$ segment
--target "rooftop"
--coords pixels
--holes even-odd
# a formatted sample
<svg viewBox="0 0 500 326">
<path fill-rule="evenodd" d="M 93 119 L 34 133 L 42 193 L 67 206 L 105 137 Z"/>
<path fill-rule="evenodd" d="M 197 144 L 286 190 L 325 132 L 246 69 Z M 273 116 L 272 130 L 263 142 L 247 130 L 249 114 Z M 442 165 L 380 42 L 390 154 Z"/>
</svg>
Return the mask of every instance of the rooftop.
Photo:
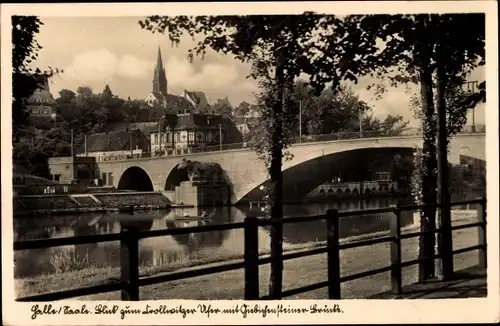
<svg viewBox="0 0 500 326">
<path fill-rule="evenodd" d="M 104 133 L 98 133 L 87 136 L 87 152 L 119 151 L 128 149 L 129 144 L 131 135 L 138 136 L 141 131 L 139 130 L 121 130 L 117 131 L 113 131 Z M 85 143 L 76 150 L 76 154 L 85 152 Z"/>
</svg>

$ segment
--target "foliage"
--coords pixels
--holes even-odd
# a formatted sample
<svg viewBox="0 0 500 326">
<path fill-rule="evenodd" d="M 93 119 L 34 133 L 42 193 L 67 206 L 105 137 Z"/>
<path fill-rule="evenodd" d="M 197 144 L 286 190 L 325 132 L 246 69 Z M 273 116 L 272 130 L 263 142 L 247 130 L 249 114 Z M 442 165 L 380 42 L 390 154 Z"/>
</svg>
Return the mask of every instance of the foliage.
<svg viewBox="0 0 500 326">
<path fill-rule="evenodd" d="M 44 78 L 48 78 L 59 70 L 52 70 L 49 66 L 49 70 L 43 71 L 38 68 L 33 68 L 32 63 L 38 58 L 38 51 L 43 47 L 36 41 L 35 37 L 43 23 L 37 16 L 12 16 L 12 62 L 13 66 L 12 77 L 13 88 L 12 109 L 12 132 L 13 142 L 16 143 L 23 134 L 23 130 L 29 125 L 27 108 L 25 103 L 25 99 L 32 95 L 36 89 L 40 88 Z"/>
<path fill-rule="evenodd" d="M 437 202 L 437 170 L 436 142 L 437 128 L 435 106 L 446 111 L 446 94 L 463 82 L 469 73 L 478 65 L 484 64 L 484 14 L 421 14 L 417 15 L 369 15 L 348 17 L 343 22 L 341 35 L 349 35 L 339 42 L 325 42 L 324 54 L 335 50 L 339 47 L 352 50 L 346 58 L 343 69 L 350 69 L 387 81 L 393 86 L 412 83 L 420 84 L 421 91 L 422 121 L 424 144 L 421 157 L 417 156 L 415 164 L 423 167 L 415 176 L 414 181 L 422 183 L 414 190 L 420 192 L 416 199 L 428 204 Z M 435 210 L 429 208 L 421 212 L 422 230 L 426 231 L 435 228 Z M 420 257 L 430 256 L 434 249 L 434 237 L 424 236 L 420 240 L 421 246 Z M 434 105 L 433 75 L 436 71 L 440 87 L 436 91 L 438 102 Z M 433 275 L 433 262 L 429 260 L 421 271 L 428 277 Z M 460 124 L 463 119 L 460 114 L 453 116 L 454 124 Z M 385 92 L 385 87 L 380 83 L 377 87 L 378 92 Z M 446 155 L 439 155 L 441 162 L 445 163 Z M 441 168 L 447 164 L 439 164 Z M 318 60 L 325 60 L 320 56 Z"/>
<path fill-rule="evenodd" d="M 244 101 L 242 101 L 239 105 L 234 108 L 234 115 L 237 116 L 243 117 L 248 113 L 250 112 L 251 108 L 250 104 L 248 102 Z"/>
<path fill-rule="evenodd" d="M 467 122 L 467 114 L 469 109 L 474 109 L 478 103 L 484 101 L 484 92 L 481 96 L 481 91 L 473 92 L 466 91 L 461 87 L 456 86 L 447 90 L 445 101 L 446 105 L 446 127 L 448 139 L 448 144 L 449 146 L 449 141 L 453 136 L 462 131 Z M 415 94 L 410 97 L 410 110 L 413 111 L 415 117 L 421 121 L 424 119 L 424 113 L 422 109 L 421 98 Z"/>
<path fill-rule="evenodd" d="M 69 156 L 71 152 L 71 129 L 74 135 L 73 141 L 75 149 L 83 144 L 85 135 L 111 130 L 116 123 L 140 121 L 144 112 L 145 102 L 136 100 L 126 101 L 108 93 L 94 94 L 91 88 L 83 86 L 78 88 L 76 93 L 70 90 L 63 89 L 59 92 L 59 96 L 56 100 L 55 108 L 60 117 L 54 121 L 50 121 L 48 130 L 38 129 L 29 125 L 23 129 L 23 134 L 15 145 L 13 156 L 16 161 L 27 168 L 30 173 L 44 177 L 49 177 L 47 163 L 47 158 L 54 156 Z M 147 111 L 146 117 L 150 115 Z"/>
<path fill-rule="evenodd" d="M 54 74 L 59 72 L 59 70 L 50 68 L 45 71 L 32 67 L 38 56 L 38 51 L 43 48 L 36 40 L 36 35 L 43 24 L 39 18 L 34 16 L 12 16 L 12 62 L 13 66 L 12 77 L 12 85 L 13 89 L 12 98 L 12 123 L 13 153 L 13 161 L 18 164 L 26 168 L 30 173 L 44 177 L 48 177 L 48 169 L 46 159 L 46 153 L 47 147 L 45 143 L 41 144 L 34 144 L 33 139 L 36 135 L 36 130 L 30 126 L 29 113 L 26 104 L 26 99 L 30 97 L 37 89 L 41 87 L 45 79 L 50 77 Z"/>
<path fill-rule="evenodd" d="M 307 12 L 302 15 L 281 15 L 223 16 L 203 16 L 191 17 L 185 16 L 167 17 L 153 16 L 139 22 L 141 27 L 150 31 L 164 33 L 166 30 L 171 41 L 178 44 L 182 34 L 186 33 L 193 37 L 203 35 L 188 55 L 192 60 L 195 55 L 204 55 L 208 48 L 220 53 L 233 55 L 237 60 L 250 63 L 252 68 L 250 76 L 259 81 L 262 91 L 260 95 L 263 104 L 263 120 L 269 128 L 267 133 L 262 137 L 263 141 L 257 144 L 257 151 L 267 164 L 272 186 L 270 200 L 271 216 L 279 219 L 282 215 L 282 199 L 283 183 L 281 170 L 283 159 L 283 152 L 287 148 L 286 124 L 291 118 L 288 113 L 289 107 L 285 90 L 292 90 L 296 78 L 303 74 L 308 75 L 318 94 L 327 82 L 332 82 L 335 89 L 341 76 L 352 77 L 345 71 L 332 71 L 331 67 L 338 67 L 334 59 L 339 57 L 336 52 L 326 55 L 331 60 L 313 64 L 314 56 L 318 54 L 314 49 L 318 43 L 316 37 L 320 29 L 332 25 L 337 19 L 333 16 L 316 15 Z M 271 269 L 270 291 L 272 296 L 280 294 L 282 282 L 282 261 L 274 258 Z M 282 228 L 274 225 L 271 229 L 272 257 L 279 257 L 282 253 Z M 321 24 L 326 22 L 327 26 Z"/>
<path fill-rule="evenodd" d="M 341 86 L 337 93 L 325 88 L 317 97 L 313 88 L 302 81 L 297 81 L 292 89 L 288 91 L 286 95 L 287 113 L 284 125 L 284 136 L 291 138 L 299 136 L 299 123 L 302 122 L 302 135 L 332 134 L 345 132 L 350 133 L 359 131 L 359 125 L 360 113 L 362 120 L 362 131 L 371 132 L 377 131 L 377 134 L 386 136 L 393 135 L 401 135 L 407 128 L 409 121 L 404 121 L 402 116 L 396 116 L 388 115 L 384 120 L 374 117 L 370 106 L 361 100 L 350 87 Z M 259 143 L 271 126 L 264 121 L 260 125 L 251 130 L 250 137 L 254 142 Z M 257 97 L 260 109 L 265 108 L 262 98 Z"/>
</svg>

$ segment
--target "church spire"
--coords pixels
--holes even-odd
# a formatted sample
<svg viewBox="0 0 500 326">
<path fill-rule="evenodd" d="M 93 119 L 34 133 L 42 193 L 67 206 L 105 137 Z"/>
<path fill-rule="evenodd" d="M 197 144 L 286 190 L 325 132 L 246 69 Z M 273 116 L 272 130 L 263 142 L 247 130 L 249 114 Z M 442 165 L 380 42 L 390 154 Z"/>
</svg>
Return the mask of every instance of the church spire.
<svg viewBox="0 0 500 326">
<path fill-rule="evenodd" d="M 106 84 L 104 90 L 103 89 L 103 94 L 107 95 L 111 97 L 113 97 L 113 94 L 108 84 Z"/>
<path fill-rule="evenodd" d="M 153 93 L 159 93 L 165 96 L 167 95 L 167 82 L 165 70 L 163 66 L 163 64 L 160 47 L 158 47 L 157 61 L 156 66 L 154 70 L 153 87 Z"/>
<path fill-rule="evenodd" d="M 160 46 L 159 48 L 158 46 L 157 62 L 156 69 L 161 70 L 163 70 L 163 64 L 162 59 Z"/>
</svg>

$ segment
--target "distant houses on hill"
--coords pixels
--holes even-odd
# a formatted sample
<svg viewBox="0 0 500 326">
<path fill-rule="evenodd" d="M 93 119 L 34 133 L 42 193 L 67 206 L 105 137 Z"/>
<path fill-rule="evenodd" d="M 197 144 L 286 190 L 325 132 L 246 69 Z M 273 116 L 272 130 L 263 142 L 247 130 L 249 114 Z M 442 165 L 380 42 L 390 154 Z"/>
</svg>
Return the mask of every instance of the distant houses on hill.
<svg viewBox="0 0 500 326">
<path fill-rule="evenodd" d="M 78 156 L 89 156 L 100 157 L 128 153 L 148 153 L 163 155 L 173 151 L 190 151 L 201 150 L 206 147 L 232 143 L 240 143 L 246 141 L 250 131 L 258 122 L 260 115 L 256 107 L 248 104 L 243 112 L 237 112 L 227 98 L 219 99 L 214 105 L 210 105 L 204 92 L 200 91 L 184 90 L 182 96 L 168 94 L 168 81 L 163 64 L 160 48 L 158 54 L 152 82 L 152 92 L 147 95 L 144 101 L 135 102 L 137 108 L 129 112 L 127 122 L 116 122 L 107 126 L 108 131 L 103 133 L 86 135 L 86 141 L 74 152 Z M 43 78 L 40 87 L 26 101 L 30 114 L 30 119 L 34 126 L 41 129 L 49 129 L 57 125 L 58 121 L 64 120 L 64 116 L 58 113 L 57 103 L 50 92 L 48 78 Z M 102 95 L 114 96 L 109 85 L 106 83 Z M 65 107 L 65 111 L 72 109 Z M 214 113 L 214 109 L 221 111 Z"/>
</svg>

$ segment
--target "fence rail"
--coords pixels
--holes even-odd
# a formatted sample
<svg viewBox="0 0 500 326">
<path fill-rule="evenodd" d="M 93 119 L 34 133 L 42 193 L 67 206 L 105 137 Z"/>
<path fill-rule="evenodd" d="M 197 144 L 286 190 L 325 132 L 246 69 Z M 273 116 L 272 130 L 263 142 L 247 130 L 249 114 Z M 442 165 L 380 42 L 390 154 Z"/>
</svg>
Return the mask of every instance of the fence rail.
<svg viewBox="0 0 500 326">
<path fill-rule="evenodd" d="M 247 217 L 244 222 L 138 232 L 136 227 L 123 227 L 120 233 L 80 236 L 51 239 L 41 239 L 14 242 L 14 250 L 23 250 L 114 241 L 120 241 L 120 262 L 121 280 L 118 282 L 17 298 L 17 301 L 50 301 L 116 291 L 121 291 L 121 300 L 139 301 L 139 289 L 143 286 L 219 273 L 243 268 L 245 273 L 244 280 L 244 296 L 245 300 L 270 299 L 279 299 L 270 295 L 259 297 L 259 266 L 270 263 L 273 257 L 260 257 L 258 245 L 258 227 L 321 220 L 326 220 L 327 246 L 298 252 L 285 253 L 281 256 L 282 261 L 327 253 L 327 280 L 322 282 L 284 291 L 278 296 L 281 298 L 326 287 L 328 287 L 328 298 L 333 299 L 341 299 L 341 283 L 385 272 L 391 272 L 391 288 L 393 293 L 402 295 L 402 268 L 420 263 L 425 260 L 443 258 L 442 254 L 401 262 L 401 240 L 420 236 L 427 233 L 439 233 L 468 228 L 479 227 L 478 244 L 473 246 L 446 253 L 446 255 L 453 255 L 479 249 L 479 266 L 486 268 L 486 198 L 451 203 L 448 207 L 470 204 L 480 204 L 479 221 L 463 225 L 453 226 L 446 230 L 440 229 L 401 234 L 401 212 L 431 207 L 442 208 L 441 204 L 400 206 L 386 208 L 344 212 L 329 209 L 324 215 L 291 217 L 278 219 Z M 191 270 L 175 272 L 165 275 L 139 277 L 139 240 L 154 237 L 225 230 L 244 229 L 244 258 L 234 262 L 224 263 L 219 265 Z M 339 217 L 389 212 L 394 214 L 390 224 L 390 235 L 349 243 L 339 244 Z M 389 266 L 345 276 L 340 275 L 340 250 L 390 242 L 390 252 L 391 262 Z"/>
</svg>

